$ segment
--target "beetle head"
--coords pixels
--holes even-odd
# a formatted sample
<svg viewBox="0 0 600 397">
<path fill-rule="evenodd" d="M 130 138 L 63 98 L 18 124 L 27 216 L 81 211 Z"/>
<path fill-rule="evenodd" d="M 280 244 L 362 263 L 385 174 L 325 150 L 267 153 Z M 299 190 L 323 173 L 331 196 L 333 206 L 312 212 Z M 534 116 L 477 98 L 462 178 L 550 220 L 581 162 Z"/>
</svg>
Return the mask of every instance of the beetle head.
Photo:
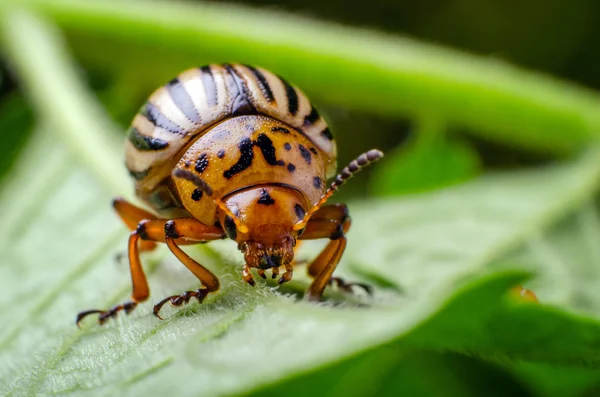
<svg viewBox="0 0 600 397">
<path fill-rule="evenodd" d="M 238 247 L 244 255 L 246 264 L 250 267 L 265 269 L 277 267 L 291 263 L 294 257 L 294 249 L 299 232 L 294 230 L 294 225 L 302 219 L 300 215 L 304 215 L 306 203 L 303 195 L 293 188 L 273 185 L 262 186 L 249 188 L 230 196 L 225 200 L 226 204 L 236 216 L 239 222 L 247 228 L 247 233 L 242 233 L 236 226 L 232 219 L 225 214 L 220 214 L 220 221 L 228 236 L 238 243 Z"/>
</svg>

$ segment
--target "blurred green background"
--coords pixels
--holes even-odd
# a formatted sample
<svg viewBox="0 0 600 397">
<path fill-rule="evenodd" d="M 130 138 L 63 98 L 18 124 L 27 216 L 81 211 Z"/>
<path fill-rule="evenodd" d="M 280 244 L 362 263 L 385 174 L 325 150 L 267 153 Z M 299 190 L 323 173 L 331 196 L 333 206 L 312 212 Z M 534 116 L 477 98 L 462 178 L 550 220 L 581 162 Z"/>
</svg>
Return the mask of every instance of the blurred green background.
<svg viewBox="0 0 600 397">
<path fill-rule="evenodd" d="M 429 42 L 464 50 L 492 59 L 504 60 L 528 68 L 563 78 L 591 88 L 600 87 L 600 78 L 597 73 L 600 57 L 595 48 L 600 32 L 600 3 L 590 0 L 533 0 L 529 2 L 489 0 L 384 1 L 374 0 L 368 3 L 337 1 L 263 1 L 231 2 L 255 6 L 268 10 L 290 12 L 301 16 L 417 38 Z M 173 53 L 151 43 L 142 44 L 134 48 L 82 31 L 67 35 L 70 44 L 83 67 L 81 71 L 90 85 L 94 88 L 114 119 L 124 128 L 139 105 L 154 88 L 178 70 L 179 65 L 192 66 L 198 57 Z M 517 147 L 484 139 L 469 133 L 467 127 L 451 124 L 442 126 L 447 133 L 445 140 L 458 147 L 459 154 L 446 152 L 443 148 L 431 149 L 407 162 L 408 169 L 419 169 L 429 156 L 442 151 L 451 158 L 449 175 L 439 175 L 440 170 L 429 170 L 432 186 L 462 180 L 479 172 L 479 162 L 485 168 L 501 168 L 516 167 L 551 160 L 551 156 L 537 150 L 521 150 Z M 348 108 L 315 98 L 339 136 L 340 164 L 348 161 L 367 147 L 377 146 L 389 151 L 402 145 L 417 128 L 411 118 L 376 117 L 370 112 L 361 112 L 360 108 Z M 0 87 L 3 130 L 24 123 L 31 115 L 21 99 L 18 86 L 3 62 L 3 81 Z M 2 170 L 6 170 L 18 146 L 23 144 L 26 134 L 8 134 L 3 143 Z M 341 195 L 360 195 L 368 178 L 365 174 L 344 190 Z M 422 190 L 424 183 L 409 179 L 401 181 L 407 191 Z M 446 169 L 448 164 L 440 164 L 439 168 Z M 227 2 L 215 1 L 221 5 Z"/>
<path fill-rule="evenodd" d="M 351 1 L 278 1 L 257 0 L 231 3 L 244 4 L 264 10 L 296 14 L 304 17 L 405 36 L 470 52 L 502 65 L 506 62 L 563 79 L 593 90 L 600 90 L 600 52 L 596 49 L 600 38 L 600 2 L 591 0 L 530 0 L 526 2 L 513 0 Z M 522 144 L 521 138 L 511 138 L 517 131 L 504 131 L 488 134 L 478 130 L 476 123 L 454 122 L 419 105 L 416 111 L 409 106 L 396 114 L 384 105 L 379 113 L 376 104 L 363 111 L 358 100 L 340 104 L 316 85 L 307 87 L 297 82 L 315 101 L 328 119 L 337 138 L 340 166 L 372 146 L 386 151 L 386 159 L 348 184 L 335 198 L 340 201 L 375 196 L 394 196 L 425 192 L 468 181 L 483 173 L 527 168 L 572 157 L 585 147 L 574 133 L 571 146 L 569 132 L 565 132 L 565 145 L 546 146 L 543 139 Z M 556 368 L 552 365 L 519 362 L 508 365 L 501 360 L 483 360 L 460 354 L 416 349 L 396 353 L 388 347 L 373 350 L 322 370 L 261 391 L 265 395 L 305 395 L 320 390 L 336 396 L 344 393 L 344 380 L 362 373 L 365 378 L 364 395 L 394 395 L 397 390 L 410 390 L 412 395 L 435 396 L 493 396 L 593 396 L 600 395 L 600 376 L 595 369 Z M 77 72 L 93 90 L 120 131 L 124 131 L 132 117 L 151 91 L 182 69 L 210 62 L 247 62 L 242 51 L 231 53 L 208 50 L 202 57 L 187 50 L 189 43 L 167 45 L 146 39 L 143 33 L 123 34 L 128 40 L 120 41 L 122 25 L 107 28 L 104 36 L 101 27 L 87 31 L 63 14 L 57 13 L 58 26 L 66 25 L 64 32 L 67 45 L 80 67 Z M 11 171 L 11 167 L 30 137 L 35 123 L 34 110 L 25 97 L 19 81 L 4 56 L 0 73 L 0 184 Z M 286 71 L 302 80 L 302 65 L 291 66 L 282 61 L 278 72 L 286 77 Z M 366 373 L 375 368 L 382 372 L 375 382 Z M 394 356 L 382 369 L 380 358 Z M 226 7 L 217 10 L 227 15 Z M 214 1 L 223 7 L 227 2 Z M 51 1 L 44 8 L 52 9 Z M 356 395 L 355 389 L 346 395 Z"/>
</svg>

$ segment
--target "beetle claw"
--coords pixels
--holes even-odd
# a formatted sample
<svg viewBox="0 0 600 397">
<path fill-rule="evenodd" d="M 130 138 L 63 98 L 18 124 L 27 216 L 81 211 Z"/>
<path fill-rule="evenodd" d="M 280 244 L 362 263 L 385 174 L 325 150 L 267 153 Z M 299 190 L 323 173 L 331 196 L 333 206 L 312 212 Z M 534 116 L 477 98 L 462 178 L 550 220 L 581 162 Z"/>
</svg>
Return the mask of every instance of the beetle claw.
<svg viewBox="0 0 600 397">
<path fill-rule="evenodd" d="M 163 306 L 168 302 L 173 306 L 180 306 L 188 303 L 194 296 L 201 304 L 209 292 L 206 288 L 202 288 L 195 291 L 186 291 L 182 294 L 170 296 L 165 298 L 155 305 L 153 309 L 153 314 L 159 319 L 163 320 L 159 313 Z"/>
<path fill-rule="evenodd" d="M 94 314 L 99 314 L 98 319 L 98 324 L 103 325 L 108 319 L 116 317 L 119 312 L 124 310 L 126 314 L 130 313 L 137 307 L 137 303 L 132 301 L 119 305 L 115 306 L 108 310 L 100 310 L 96 309 L 80 312 L 77 316 L 76 321 L 76 325 L 80 328 L 80 323 L 83 319 L 89 315 Z"/>
<path fill-rule="evenodd" d="M 367 294 L 371 295 L 373 294 L 373 290 L 372 286 L 364 283 L 358 282 L 347 282 L 341 278 L 337 277 L 331 277 L 328 283 L 331 286 L 335 286 L 341 290 L 347 293 L 354 293 L 354 287 L 359 287 L 364 290 Z"/>
</svg>

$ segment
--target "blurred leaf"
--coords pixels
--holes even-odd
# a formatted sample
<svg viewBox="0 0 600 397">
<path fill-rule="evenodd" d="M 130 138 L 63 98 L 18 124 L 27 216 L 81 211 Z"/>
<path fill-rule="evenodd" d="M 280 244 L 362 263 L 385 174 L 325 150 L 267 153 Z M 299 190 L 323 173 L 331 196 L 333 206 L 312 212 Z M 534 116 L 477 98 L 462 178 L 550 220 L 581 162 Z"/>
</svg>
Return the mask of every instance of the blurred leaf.
<svg viewBox="0 0 600 397">
<path fill-rule="evenodd" d="M 508 372 L 499 367 L 475 359 L 453 354 L 443 354 L 428 352 L 413 352 L 404 356 L 402 360 L 391 369 L 382 383 L 377 395 L 384 396 L 398 395 L 432 397 L 504 396 L 523 397 L 531 395 Z"/>
<path fill-rule="evenodd" d="M 372 183 L 374 193 L 383 196 L 421 192 L 459 183 L 475 177 L 479 172 L 479 161 L 477 153 L 464 143 L 449 141 L 443 130 L 443 125 L 434 120 L 424 120 L 407 143 L 394 152 L 387 153 L 383 161 L 379 164 Z"/>
<path fill-rule="evenodd" d="M 134 54 L 139 47 L 147 48 L 145 62 L 139 65 L 140 74 L 153 73 L 160 82 L 171 77 L 183 67 L 198 66 L 198 62 L 236 61 L 257 64 L 278 72 L 322 101 L 394 116 L 430 111 L 450 123 L 458 123 L 487 138 L 533 149 L 558 153 L 572 152 L 599 135 L 600 127 L 600 98 L 596 93 L 558 81 L 549 77 L 517 69 L 496 59 L 480 58 L 407 39 L 300 18 L 285 14 L 255 10 L 231 4 L 212 4 L 138 0 L 134 1 L 92 0 L 77 2 L 66 0 L 21 0 L 21 4 L 45 12 L 73 36 L 100 37 L 113 51 L 101 53 L 107 67 L 119 62 L 120 54 L 125 54 L 125 63 L 131 63 L 127 53 Z M 98 52 L 98 46 L 89 44 L 87 38 L 81 51 Z M 0 11 L 15 5 L 11 0 L 1 0 Z M 153 70 L 162 70 L 164 74 L 159 76 Z"/>
<path fill-rule="evenodd" d="M 0 146 L 0 183 L 8 172 L 11 166 L 17 157 L 19 152 L 25 145 L 29 137 L 33 119 L 31 110 L 25 102 L 22 96 L 14 94 L 6 95 L 0 104 L 0 138 L 3 142 Z"/>
<path fill-rule="evenodd" d="M 54 26 L 33 14 L 22 11 L 10 11 L 2 14 L 2 36 L 8 59 L 13 66 L 23 88 L 36 111 L 40 123 L 47 123 L 55 134 L 89 167 L 93 169 L 107 188 L 115 190 L 127 183 L 129 179 L 122 165 L 120 145 L 117 140 L 119 136 L 113 123 L 106 116 L 93 95 L 82 82 L 75 67 L 71 62 L 67 49 L 63 45 L 61 36 Z"/>
<path fill-rule="evenodd" d="M 571 367 L 552 365 L 541 363 L 535 363 L 519 362 L 514 366 L 513 371 L 516 377 L 521 380 L 524 384 L 527 384 L 529 389 L 537 391 L 536 395 L 542 397 L 580 397 L 587 396 L 586 391 L 592 389 L 594 385 L 600 381 L 600 370 L 596 368 L 591 368 Z M 590 394 L 591 397 L 598 394 Z"/>
<path fill-rule="evenodd" d="M 406 350 L 396 344 L 388 344 L 366 352 L 334 365 L 326 367 L 315 373 L 304 375 L 292 380 L 268 387 L 253 395 L 262 396 L 284 396 L 288 397 L 303 396 L 316 392 L 321 396 L 333 397 L 368 396 L 390 396 L 394 395 L 415 397 L 422 396 L 432 397 L 497 396 L 530 396 L 512 375 L 501 367 L 478 360 L 454 354 L 443 354 L 426 351 Z"/>
<path fill-rule="evenodd" d="M 526 246 L 515 255 L 516 260 L 524 260 L 530 262 L 537 263 L 544 268 L 544 272 L 539 275 L 534 286 L 544 300 L 555 305 L 575 307 L 581 312 L 593 315 L 600 312 L 600 245 L 600 218 L 594 204 L 588 202 L 580 211 L 564 220 L 553 228 L 531 240 Z"/>
</svg>

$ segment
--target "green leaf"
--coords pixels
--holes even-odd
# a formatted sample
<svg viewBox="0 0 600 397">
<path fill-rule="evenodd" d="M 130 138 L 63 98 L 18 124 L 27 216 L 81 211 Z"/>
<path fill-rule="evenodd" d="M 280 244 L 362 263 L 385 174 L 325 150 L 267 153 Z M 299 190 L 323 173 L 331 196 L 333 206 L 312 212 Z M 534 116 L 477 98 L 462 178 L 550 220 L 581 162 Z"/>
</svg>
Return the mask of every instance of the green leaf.
<svg viewBox="0 0 600 397">
<path fill-rule="evenodd" d="M 202 305 L 192 304 L 182 310 L 168 311 L 165 322 L 152 317 L 150 304 L 141 305 L 133 314 L 101 328 L 89 322 L 81 332 L 72 324 L 75 312 L 91 307 L 106 307 L 126 299 L 129 281 L 126 267 L 115 262 L 114 255 L 125 248 L 125 231 L 110 213 L 109 196 L 62 150 L 41 134 L 34 139 L 0 203 L 0 208 L 10 208 L 21 215 L 2 225 L 1 287 L 4 299 L 0 304 L 0 346 L 4 357 L 0 372 L 4 389 L 12 395 L 75 391 L 93 394 L 163 394 L 176 389 L 183 395 L 202 393 L 214 395 L 248 391 L 310 371 L 406 335 L 405 344 L 462 350 L 474 345 L 513 356 L 516 343 L 519 357 L 540 359 L 593 361 L 600 351 L 595 335 L 600 335 L 600 324 L 575 318 L 569 324 L 585 331 L 588 336 L 574 353 L 545 345 L 545 355 L 537 356 L 540 346 L 533 339 L 521 344 L 514 332 L 504 340 L 480 338 L 465 346 L 462 335 L 478 329 L 481 321 L 503 307 L 501 294 L 524 276 L 511 265 L 497 266 L 488 261 L 573 206 L 589 192 L 598 170 L 595 152 L 578 163 L 516 175 L 493 176 L 462 187 L 413 199 L 351 205 L 355 221 L 342 268 L 349 267 L 380 277 L 404 290 L 400 296 L 380 290 L 369 308 L 335 307 L 298 302 L 261 284 L 254 289 L 242 283 L 239 271 L 240 258 L 231 256 L 232 243 L 212 244 L 194 255 L 221 276 L 224 288 Z M 149 269 L 154 299 L 195 286 L 193 277 L 169 255 L 158 266 Z M 523 305 L 533 325 L 543 328 L 549 321 L 537 317 L 540 308 Z M 35 206 L 21 212 L 24 196 L 35 197 Z M 44 152 L 47 168 L 40 173 L 34 161 Z M 554 180 L 542 187 L 532 185 L 531 180 Z M 438 326 L 434 344 L 430 327 L 437 322 L 446 326 Z M 572 340 L 572 332 L 562 335 L 562 344 Z M 36 178 L 45 179 L 46 185 L 37 185 Z"/>
<path fill-rule="evenodd" d="M 475 177 L 479 172 L 479 159 L 477 153 L 464 143 L 449 140 L 445 135 L 444 126 L 439 120 L 422 118 L 417 129 L 413 134 L 408 142 L 392 153 L 386 153 L 386 157 L 380 163 L 375 173 L 372 184 L 374 194 L 386 196 L 408 193 L 416 193 L 460 183 Z"/>
<path fill-rule="evenodd" d="M 89 167 L 96 173 L 107 188 L 113 191 L 122 191 L 129 181 L 120 158 L 121 153 L 117 130 L 80 79 L 74 65 L 72 64 L 66 48 L 62 44 L 62 38 L 54 26 L 32 14 L 22 11 L 14 11 L 3 15 L 1 30 L 5 45 L 10 55 L 10 60 L 16 68 L 23 88 L 28 95 L 37 113 L 39 122 L 51 126 L 53 132 Z"/>
<path fill-rule="evenodd" d="M 25 146 L 26 142 L 30 135 L 29 131 L 33 122 L 33 116 L 31 110 L 27 106 L 22 96 L 14 94 L 7 94 L 5 98 L 0 104 L 0 135 L 0 139 L 2 139 L 2 145 L 0 145 L 0 182 L 6 174 L 17 157 L 20 150 Z"/>
</svg>

